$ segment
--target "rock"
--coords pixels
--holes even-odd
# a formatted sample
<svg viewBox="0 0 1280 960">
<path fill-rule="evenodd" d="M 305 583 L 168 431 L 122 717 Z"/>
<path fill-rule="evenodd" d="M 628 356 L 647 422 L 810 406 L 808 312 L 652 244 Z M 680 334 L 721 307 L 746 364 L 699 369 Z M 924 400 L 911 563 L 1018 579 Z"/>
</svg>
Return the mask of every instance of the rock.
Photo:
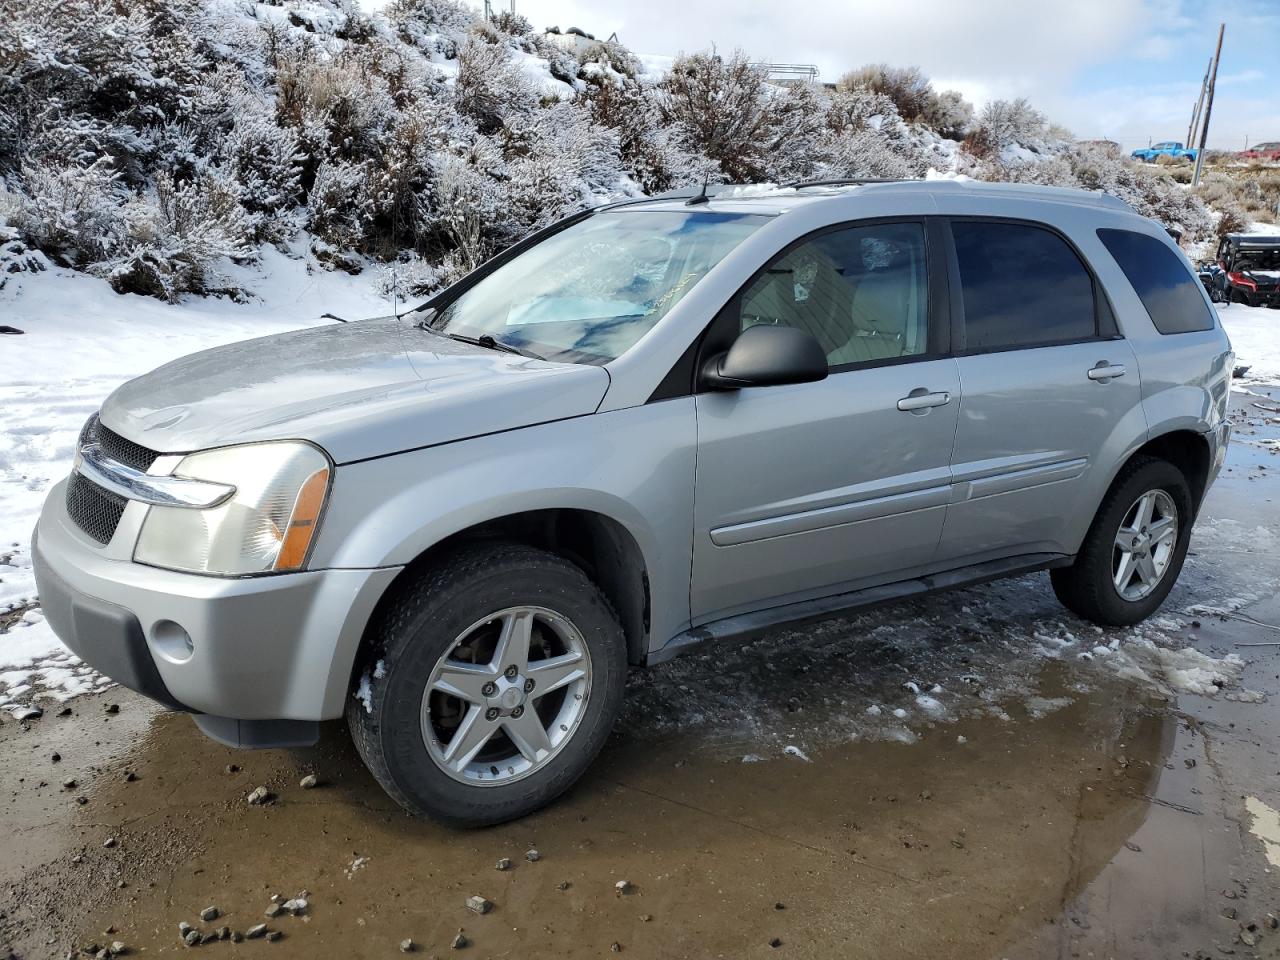
<svg viewBox="0 0 1280 960">
<path fill-rule="evenodd" d="M 202 945 L 216 942 L 218 939 L 216 932 L 211 931 L 203 935 L 199 941 Z"/>
<path fill-rule="evenodd" d="M 193 929 L 187 931 L 183 938 L 184 941 L 188 947 L 197 946 L 201 941 L 201 936 L 200 931 Z"/>
<path fill-rule="evenodd" d="M 1124 846 L 1132 852 L 1138 853 L 1142 852 L 1141 846 L 1132 841 L 1125 841 Z"/>
<path fill-rule="evenodd" d="M 247 796 L 247 802 L 251 805 L 264 805 L 270 802 L 273 798 L 272 794 L 263 786 L 258 786 Z"/>
<path fill-rule="evenodd" d="M 245 934 L 246 938 L 251 939 L 257 939 L 263 937 L 267 931 L 267 925 L 264 923 L 260 923 L 249 928 Z"/>
<path fill-rule="evenodd" d="M 774 909 L 780 911 L 786 909 L 785 903 L 780 902 L 776 902 L 774 905 Z"/>
<path fill-rule="evenodd" d="M 87 797 L 83 795 L 78 795 L 75 799 L 78 805 L 84 805 L 89 802 Z"/>
<path fill-rule="evenodd" d="M 286 901 L 282 905 L 282 909 L 294 916 L 300 916 L 306 913 L 308 906 L 308 901 L 304 898 L 300 897 Z"/>
<path fill-rule="evenodd" d="M 627 880 L 618 880 L 614 886 L 615 892 L 617 896 L 625 896 L 631 892 L 632 886 Z"/>
<path fill-rule="evenodd" d="M 230 928 L 226 926 L 223 926 L 218 928 L 216 932 L 219 940 L 224 941 L 228 940 L 231 936 L 231 932 Z"/>
<path fill-rule="evenodd" d="M 138 779 L 135 773 L 131 771 L 125 771 L 124 776 L 124 780 L 127 782 L 134 782 Z"/>
<path fill-rule="evenodd" d="M 118 844 L 114 837 L 109 837 L 103 842 L 103 847 L 109 849 L 114 847 Z"/>
<path fill-rule="evenodd" d="M 115 957 L 121 956 L 128 953 L 128 947 L 124 942 L 116 940 L 112 942 L 108 948 L 110 956 Z"/>
<path fill-rule="evenodd" d="M 467 898 L 466 903 L 466 908 L 477 914 L 483 915 L 489 912 L 492 908 L 493 904 L 485 898 L 476 894 Z"/>
<path fill-rule="evenodd" d="M 241 769 L 239 765 L 235 764 L 228 764 L 225 768 L 225 772 L 228 774 L 233 774 L 238 773 Z"/>
<path fill-rule="evenodd" d="M 233 931 L 230 936 L 231 942 L 236 943 L 241 943 L 244 939 L 244 934 L 239 931 Z"/>
<path fill-rule="evenodd" d="M 610 946 L 611 952 L 618 953 L 622 952 L 622 945 L 617 942 L 613 942 Z"/>
<path fill-rule="evenodd" d="M 528 862 L 536 862 L 540 860 L 540 852 L 535 848 L 526 851 L 525 857 Z"/>
<path fill-rule="evenodd" d="M 507 871 L 511 869 L 512 863 L 510 859 L 505 857 L 500 859 L 495 863 L 495 868 L 499 871 Z"/>
<path fill-rule="evenodd" d="M 644 923 L 652 922 L 652 916 L 648 914 L 642 914 L 639 916 L 639 920 Z"/>
<path fill-rule="evenodd" d="M 108 703 L 105 707 L 105 712 L 109 714 L 118 714 L 120 709 L 118 704 L 114 703 Z"/>
<path fill-rule="evenodd" d="M 271 903 L 281 903 L 284 899 L 282 895 L 278 893 L 273 893 L 270 897 Z"/>
<path fill-rule="evenodd" d="M 569 881 L 562 881 L 557 884 L 557 889 L 560 891 L 564 891 L 570 888 L 571 884 Z"/>
<path fill-rule="evenodd" d="M 926 789 L 920 792 L 919 797 L 922 800 L 928 800 L 932 799 L 932 795 L 930 791 Z"/>
<path fill-rule="evenodd" d="M 40 718 L 43 714 L 43 710 L 38 706 L 33 704 L 20 706 L 12 709 L 11 713 L 14 718 L 19 721 L 23 721 Z"/>
<path fill-rule="evenodd" d="M 1278 918 L 1273 914 L 1268 913 L 1265 918 L 1264 922 L 1267 928 L 1274 930 L 1276 929 L 1280 929 L 1280 918 Z"/>
<path fill-rule="evenodd" d="M 1226 919 L 1233 920 L 1237 919 L 1237 910 L 1233 907 L 1224 907 L 1221 911 L 1221 916 Z"/>
<path fill-rule="evenodd" d="M 1256 935 L 1247 930 L 1245 930 L 1240 932 L 1239 936 L 1240 942 L 1248 946 L 1255 946 L 1259 940 Z"/>
<path fill-rule="evenodd" d="M 769 942 L 769 947 L 776 949 L 782 946 L 782 940 L 777 937 L 773 937 Z"/>
<path fill-rule="evenodd" d="M 65 706 L 58 711 L 57 716 L 64 717 L 72 715 L 73 710 L 69 707 Z"/>
<path fill-rule="evenodd" d="M 465 948 L 469 945 L 469 941 L 463 933 L 460 930 L 451 943 L 451 948 L 456 950 Z"/>
<path fill-rule="evenodd" d="M 271 904 L 264 912 L 264 915 L 269 918 L 273 918 L 277 917 L 285 911 L 283 907 L 279 902 Z"/>
<path fill-rule="evenodd" d="M 51 755 L 51 762 L 56 763 L 60 762 L 61 758 L 59 753 L 56 752 Z"/>
<path fill-rule="evenodd" d="M 68 790 L 77 788 L 77 781 L 73 778 L 69 778 L 64 780 L 62 784 L 63 788 Z"/>
<path fill-rule="evenodd" d="M 185 937 L 187 933 L 191 931 L 192 928 L 190 924 L 185 921 L 181 921 L 178 926 L 180 937 Z"/>
<path fill-rule="evenodd" d="M 312 789 L 318 786 L 318 777 L 314 774 L 309 774 L 300 780 L 300 787 L 303 789 Z"/>
<path fill-rule="evenodd" d="M 284 935 L 280 930 L 270 930 L 265 935 L 265 939 L 269 942 L 275 942 L 281 939 Z"/>
<path fill-rule="evenodd" d="M 200 917 L 202 921 L 209 922 L 217 919 L 220 915 L 220 911 L 216 906 L 210 905 L 203 909 L 200 913 Z"/>
<path fill-rule="evenodd" d="M 416 951 L 416 945 L 412 939 L 406 938 L 400 942 L 399 947 L 400 952 L 405 953 L 410 953 Z"/>
</svg>

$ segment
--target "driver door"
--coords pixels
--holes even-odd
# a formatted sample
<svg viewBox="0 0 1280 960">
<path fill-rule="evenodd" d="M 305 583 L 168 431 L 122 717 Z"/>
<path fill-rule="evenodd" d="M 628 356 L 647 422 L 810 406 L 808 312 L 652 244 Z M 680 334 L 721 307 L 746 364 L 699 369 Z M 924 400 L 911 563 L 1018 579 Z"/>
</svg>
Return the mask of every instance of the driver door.
<svg viewBox="0 0 1280 960">
<path fill-rule="evenodd" d="M 960 398 L 956 361 L 947 357 L 949 317 L 940 267 L 941 245 L 928 241 L 932 225 L 923 220 L 862 223 L 823 231 L 790 247 L 766 266 L 721 314 L 721 344 L 756 322 L 786 324 L 813 334 L 827 354 L 831 374 L 820 382 L 697 394 L 698 433 L 691 612 L 694 623 L 897 579 L 932 560 L 940 538 L 949 492 L 950 463 Z"/>
</svg>

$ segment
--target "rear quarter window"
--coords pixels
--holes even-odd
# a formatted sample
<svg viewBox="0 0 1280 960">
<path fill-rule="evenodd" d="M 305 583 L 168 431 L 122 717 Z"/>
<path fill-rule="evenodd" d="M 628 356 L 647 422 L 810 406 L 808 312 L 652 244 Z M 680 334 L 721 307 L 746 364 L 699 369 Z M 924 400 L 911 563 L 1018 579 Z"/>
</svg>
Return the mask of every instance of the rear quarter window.
<svg viewBox="0 0 1280 960">
<path fill-rule="evenodd" d="M 1163 242 L 1147 235 L 1124 229 L 1098 229 L 1098 237 L 1116 261 L 1142 302 L 1157 330 L 1163 335 L 1212 330 L 1214 326 L 1214 317 L 1202 294 L 1200 281 L 1193 276 L 1179 257 Z"/>
</svg>

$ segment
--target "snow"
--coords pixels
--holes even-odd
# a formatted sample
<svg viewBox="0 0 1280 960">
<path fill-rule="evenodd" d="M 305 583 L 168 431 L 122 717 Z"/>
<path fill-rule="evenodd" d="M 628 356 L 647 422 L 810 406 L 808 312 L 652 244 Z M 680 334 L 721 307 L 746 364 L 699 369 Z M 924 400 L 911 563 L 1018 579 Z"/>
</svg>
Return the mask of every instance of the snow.
<svg viewBox="0 0 1280 960">
<path fill-rule="evenodd" d="M 319 323 L 326 312 L 350 319 L 390 312 L 387 303 L 372 292 L 373 275 L 359 277 L 317 270 L 305 260 L 266 247 L 256 267 L 231 267 L 226 271 L 236 286 L 254 292 L 250 302 L 241 304 L 226 299 L 192 298 L 176 305 L 149 298 L 114 293 L 105 281 L 55 267 L 43 273 L 10 275 L 10 282 L 0 293 L 0 316 L 25 334 L 0 336 L 5 375 L 0 381 L 0 613 L 26 608 L 37 599 L 29 548 L 32 530 L 48 489 L 68 473 L 80 427 L 117 385 L 170 360 L 208 347 Z M 16 699 L 43 696 L 61 700 L 102 686 L 105 682 L 65 649 L 36 609 L 28 609 L 0 638 L 0 709 Z"/>
<path fill-rule="evenodd" d="M 1218 315 L 1235 351 L 1237 366 L 1249 366 L 1248 370 L 1241 380 L 1258 383 L 1280 384 L 1280 310 L 1236 304 L 1226 305 L 1218 304 Z"/>
</svg>

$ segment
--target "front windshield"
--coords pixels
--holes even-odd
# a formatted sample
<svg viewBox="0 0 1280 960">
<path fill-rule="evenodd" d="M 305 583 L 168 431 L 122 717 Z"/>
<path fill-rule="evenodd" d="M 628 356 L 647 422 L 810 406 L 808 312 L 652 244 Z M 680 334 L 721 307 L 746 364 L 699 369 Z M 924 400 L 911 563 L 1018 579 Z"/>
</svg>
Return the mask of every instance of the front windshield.
<svg viewBox="0 0 1280 960">
<path fill-rule="evenodd" d="M 491 338 L 498 343 L 550 360 L 600 364 L 616 358 L 632 346 L 680 301 L 714 265 L 769 218 L 757 215 L 732 215 L 700 211 L 662 211 L 631 209 L 599 213 L 558 232 L 501 266 L 447 304 L 425 324 L 435 332 L 467 339 Z"/>
</svg>

